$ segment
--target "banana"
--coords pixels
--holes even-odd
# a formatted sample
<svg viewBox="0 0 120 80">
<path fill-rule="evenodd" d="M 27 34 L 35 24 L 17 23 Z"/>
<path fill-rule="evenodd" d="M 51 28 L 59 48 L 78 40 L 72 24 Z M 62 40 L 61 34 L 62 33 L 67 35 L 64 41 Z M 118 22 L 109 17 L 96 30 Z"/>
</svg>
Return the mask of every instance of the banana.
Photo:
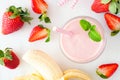
<svg viewBox="0 0 120 80">
<path fill-rule="evenodd" d="M 25 61 L 32 66 L 37 70 L 38 70 L 38 71 L 42 76 L 44 79 L 45 80 L 56 80 L 60 79 L 63 75 L 63 73 L 58 64 L 49 56 L 45 53 L 39 50 L 29 50 L 28 53 L 27 51 L 25 55 L 24 53 L 23 60 Z"/>
<path fill-rule="evenodd" d="M 37 70 L 39 71 L 36 73 L 34 73 L 30 75 L 19 77 L 15 78 L 15 80 L 68 80 L 72 78 L 76 78 L 80 80 L 92 80 L 88 75 L 81 71 L 77 69 L 71 69 L 65 70 L 63 73 L 62 71 L 57 63 L 49 56 L 45 53 L 39 50 L 32 50 L 28 51 L 23 57 L 23 61 L 24 60 L 32 66 Z"/>
<path fill-rule="evenodd" d="M 69 80 L 71 78 L 76 78 L 82 80 L 80 79 L 85 80 L 91 80 L 91 79 L 88 75 L 81 71 L 77 69 L 71 69 L 64 71 L 64 73 L 63 77 L 59 80 Z"/>
<path fill-rule="evenodd" d="M 32 73 L 34 74 L 24 76 L 18 77 L 17 77 L 13 80 L 44 80 L 42 76 L 41 75 L 37 73 Z"/>
</svg>

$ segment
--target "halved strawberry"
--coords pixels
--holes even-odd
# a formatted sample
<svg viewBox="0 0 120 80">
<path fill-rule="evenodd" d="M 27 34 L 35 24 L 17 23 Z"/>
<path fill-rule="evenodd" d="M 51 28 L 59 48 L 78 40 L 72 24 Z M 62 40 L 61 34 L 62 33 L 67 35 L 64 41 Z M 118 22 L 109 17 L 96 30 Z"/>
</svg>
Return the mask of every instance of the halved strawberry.
<svg viewBox="0 0 120 80">
<path fill-rule="evenodd" d="M 104 17 L 105 17 L 106 22 L 109 28 L 112 30 L 111 35 L 113 36 L 117 34 L 120 30 L 120 17 L 117 16 L 110 13 L 105 13 Z"/>
<path fill-rule="evenodd" d="M 119 65 L 116 63 L 112 63 L 108 64 L 103 64 L 98 67 L 96 71 L 97 74 L 102 78 L 106 79 L 112 76 L 113 74 L 117 69 Z"/>
<path fill-rule="evenodd" d="M 35 13 L 42 14 L 46 12 L 47 12 L 48 6 L 48 4 L 43 0 L 31 0 L 32 4 L 31 2 L 32 6 L 32 9 Z"/>
<path fill-rule="evenodd" d="M 14 50 L 9 49 L 11 48 L 6 48 L 5 51 L 0 50 L 0 64 L 7 67 L 7 68 L 14 69 L 20 64 L 20 63 L 19 59 L 13 51 Z"/>
<path fill-rule="evenodd" d="M 92 10 L 97 13 L 105 12 L 109 11 L 109 2 L 108 4 L 104 4 L 100 1 L 102 0 L 94 0 L 94 1 L 91 7 Z"/>
<path fill-rule="evenodd" d="M 48 4 L 43 0 L 34 0 L 30 1 L 32 2 L 32 9 L 35 13 L 40 14 L 41 14 L 39 17 L 40 22 L 41 21 L 44 21 L 46 23 L 51 23 L 50 19 L 47 15 Z"/>
<path fill-rule="evenodd" d="M 49 42 L 50 40 L 50 30 L 48 28 L 41 26 L 43 25 L 37 25 L 39 26 L 35 26 L 32 31 L 29 38 L 29 42 L 33 42 L 37 40 L 43 39 L 47 37 L 48 37 L 46 40 L 46 42 Z"/>
<path fill-rule="evenodd" d="M 6 11 L 3 15 L 2 22 L 2 33 L 6 35 L 7 34 L 13 33 L 14 32 L 18 30 L 22 27 L 23 27 L 24 23 L 25 22 L 26 22 L 30 23 L 30 19 L 31 21 L 32 19 L 29 14 L 27 10 L 27 8 L 24 12 L 21 7 L 16 8 L 15 6 L 10 6 L 7 11 L 7 13 Z"/>
</svg>

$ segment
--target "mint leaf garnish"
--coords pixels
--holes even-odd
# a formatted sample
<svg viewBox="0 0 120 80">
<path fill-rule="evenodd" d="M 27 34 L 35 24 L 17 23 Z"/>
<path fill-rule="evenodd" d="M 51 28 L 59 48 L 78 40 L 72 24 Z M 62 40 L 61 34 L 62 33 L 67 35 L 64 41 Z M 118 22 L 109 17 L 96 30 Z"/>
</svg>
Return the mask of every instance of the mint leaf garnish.
<svg viewBox="0 0 120 80">
<path fill-rule="evenodd" d="M 112 0 L 102 0 L 101 3 L 106 4 L 107 4 Z"/>
<path fill-rule="evenodd" d="M 81 19 L 80 22 L 81 27 L 86 31 L 88 31 L 90 29 L 91 25 L 87 20 L 83 19 Z"/>
<path fill-rule="evenodd" d="M 101 36 L 97 30 L 96 29 L 96 25 L 93 25 L 89 22 L 87 20 L 81 19 L 80 22 L 81 27 L 86 31 L 90 31 L 88 33 L 88 35 L 93 41 L 100 42 L 102 38 L 101 37 Z"/>
<path fill-rule="evenodd" d="M 94 25 L 93 25 L 90 30 L 88 34 L 91 39 L 97 42 L 100 42 L 101 40 L 101 36 L 95 28 L 97 27 Z"/>
<path fill-rule="evenodd" d="M 113 31 L 111 32 L 111 36 L 114 36 L 118 34 L 119 32 L 119 30 L 115 31 Z"/>
</svg>

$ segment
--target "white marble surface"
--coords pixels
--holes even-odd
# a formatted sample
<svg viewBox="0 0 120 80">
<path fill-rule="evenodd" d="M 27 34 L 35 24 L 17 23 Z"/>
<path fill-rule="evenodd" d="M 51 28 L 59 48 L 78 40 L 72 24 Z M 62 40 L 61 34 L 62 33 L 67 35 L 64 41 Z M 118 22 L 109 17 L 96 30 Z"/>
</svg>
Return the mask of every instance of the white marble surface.
<svg viewBox="0 0 120 80">
<path fill-rule="evenodd" d="M 13 34 L 5 35 L 0 34 L 0 49 L 4 49 L 6 47 L 10 47 L 14 49 L 14 50 L 18 55 L 21 60 L 19 67 L 13 70 L 8 69 L 2 66 L 0 66 L 0 80 L 12 80 L 14 77 L 24 75 L 33 71 L 35 70 L 31 67 L 31 66 L 27 64 L 21 59 L 27 50 L 32 49 L 39 49 L 47 53 L 56 60 L 56 61 L 61 67 L 64 70 L 71 68 L 75 68 L 80 69 L 86 72 L 94 79 L 91 80 L 104 80 L 97 76 L 96 73 L 96 69 L 98 65 L 106 63 L 110 63 L 115 62 L 119 64 L 120 62 L 120 39 L 120 34 L 116 35 L 118 36 L 112 37 L 110 35 L 110 31 L 105 22 L 104 17 L 104 13 L 97 14 L 97 13 L 92 12 L 90 7 L 93 1 L 94 0 L 79 0 L 79 1 L 75 8 L 73 9 L 70 8 L 72 1 L 73 0 L 69 0 L 71 1 L 65 5 L 61 7 L 57 6 L 57 4 L 58 0 L 46 0 L 46 1 L 49 5 L 48 14 L 51 19 L 52 23 L 50 24 L 43 24 L 50 28 L 51 28 L 54 26 L 62 27 L 69 19 L 79 16 L 90 16 L 96 19 L 102 24 L 105 31 L 105 35 L 107 39 L 107 42 L 105 50 L 103 52 L 100 57 L 93 61 L 88 63 L 82 64 L 73 62 L 67 59 L 63 54 L 60 48 L 59 41 L 59 34 L 54 32 L 52 32 L 51 37 L 51 41 L 48 43 L 43 42 L 45 41 L 37 41 L 33 43 L 29 43 L 28 40 L 28 38 L 32 29 L 35 25 L 40 24 L 39 20 L 37 19 L 39 15 L 35 14 L 31 9 L 31 0 L 0 0 L 0 25 L 1 27 L 1 22 L 2 16 L 5 10 L 5 9 L 11 5 L 21 6 L 24 8 L 28 8 L 28 9 L 30 12 L 32 17 L 34 17 L 34 18 L 31 23 L 31 25 L 25 24 L 23 28 Z M 119 80 L 120 78 L 119 74 L 120 72 L 120 68 L 118 68 L 118 69 L 114 75 L 110 78 L 107 80 Z"/>
</svg>

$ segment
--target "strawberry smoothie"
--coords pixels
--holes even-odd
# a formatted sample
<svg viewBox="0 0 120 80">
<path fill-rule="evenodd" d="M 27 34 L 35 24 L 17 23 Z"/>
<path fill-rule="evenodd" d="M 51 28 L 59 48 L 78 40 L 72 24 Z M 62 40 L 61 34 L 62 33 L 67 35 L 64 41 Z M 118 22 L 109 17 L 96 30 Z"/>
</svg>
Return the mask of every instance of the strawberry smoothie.
<svg viewBox="0 0 120 80">
<path fill-rule="evenodd" d="M 95 59 L 101 54 L 104 49 L 106 41 L 105 39 L 104 32 L 104 31 L 100 23 L 96 20 L 92 18 L 85 16 L 83 17 L 77 17 L 71 20 L 64 25 L 64 30 L 72 32 L 73 35 L 71 36 L 65 34 L 61 34 L 60 41 L 60 45 L 64 53 L 69 59 L 73 61 L 82 63 L 87 62 L 89 62 Z M 96 25 L 96 29 L 100 34 L 102 38 L 103 39 L 99 42 L 96 42 L 89 38 L 91 37 L 88 36 L 88 32 L 84 31 L 80 25 L 80 20 L 83 19 L 84 19 L 88 21 L 93 25 Z"/>
</svg>

